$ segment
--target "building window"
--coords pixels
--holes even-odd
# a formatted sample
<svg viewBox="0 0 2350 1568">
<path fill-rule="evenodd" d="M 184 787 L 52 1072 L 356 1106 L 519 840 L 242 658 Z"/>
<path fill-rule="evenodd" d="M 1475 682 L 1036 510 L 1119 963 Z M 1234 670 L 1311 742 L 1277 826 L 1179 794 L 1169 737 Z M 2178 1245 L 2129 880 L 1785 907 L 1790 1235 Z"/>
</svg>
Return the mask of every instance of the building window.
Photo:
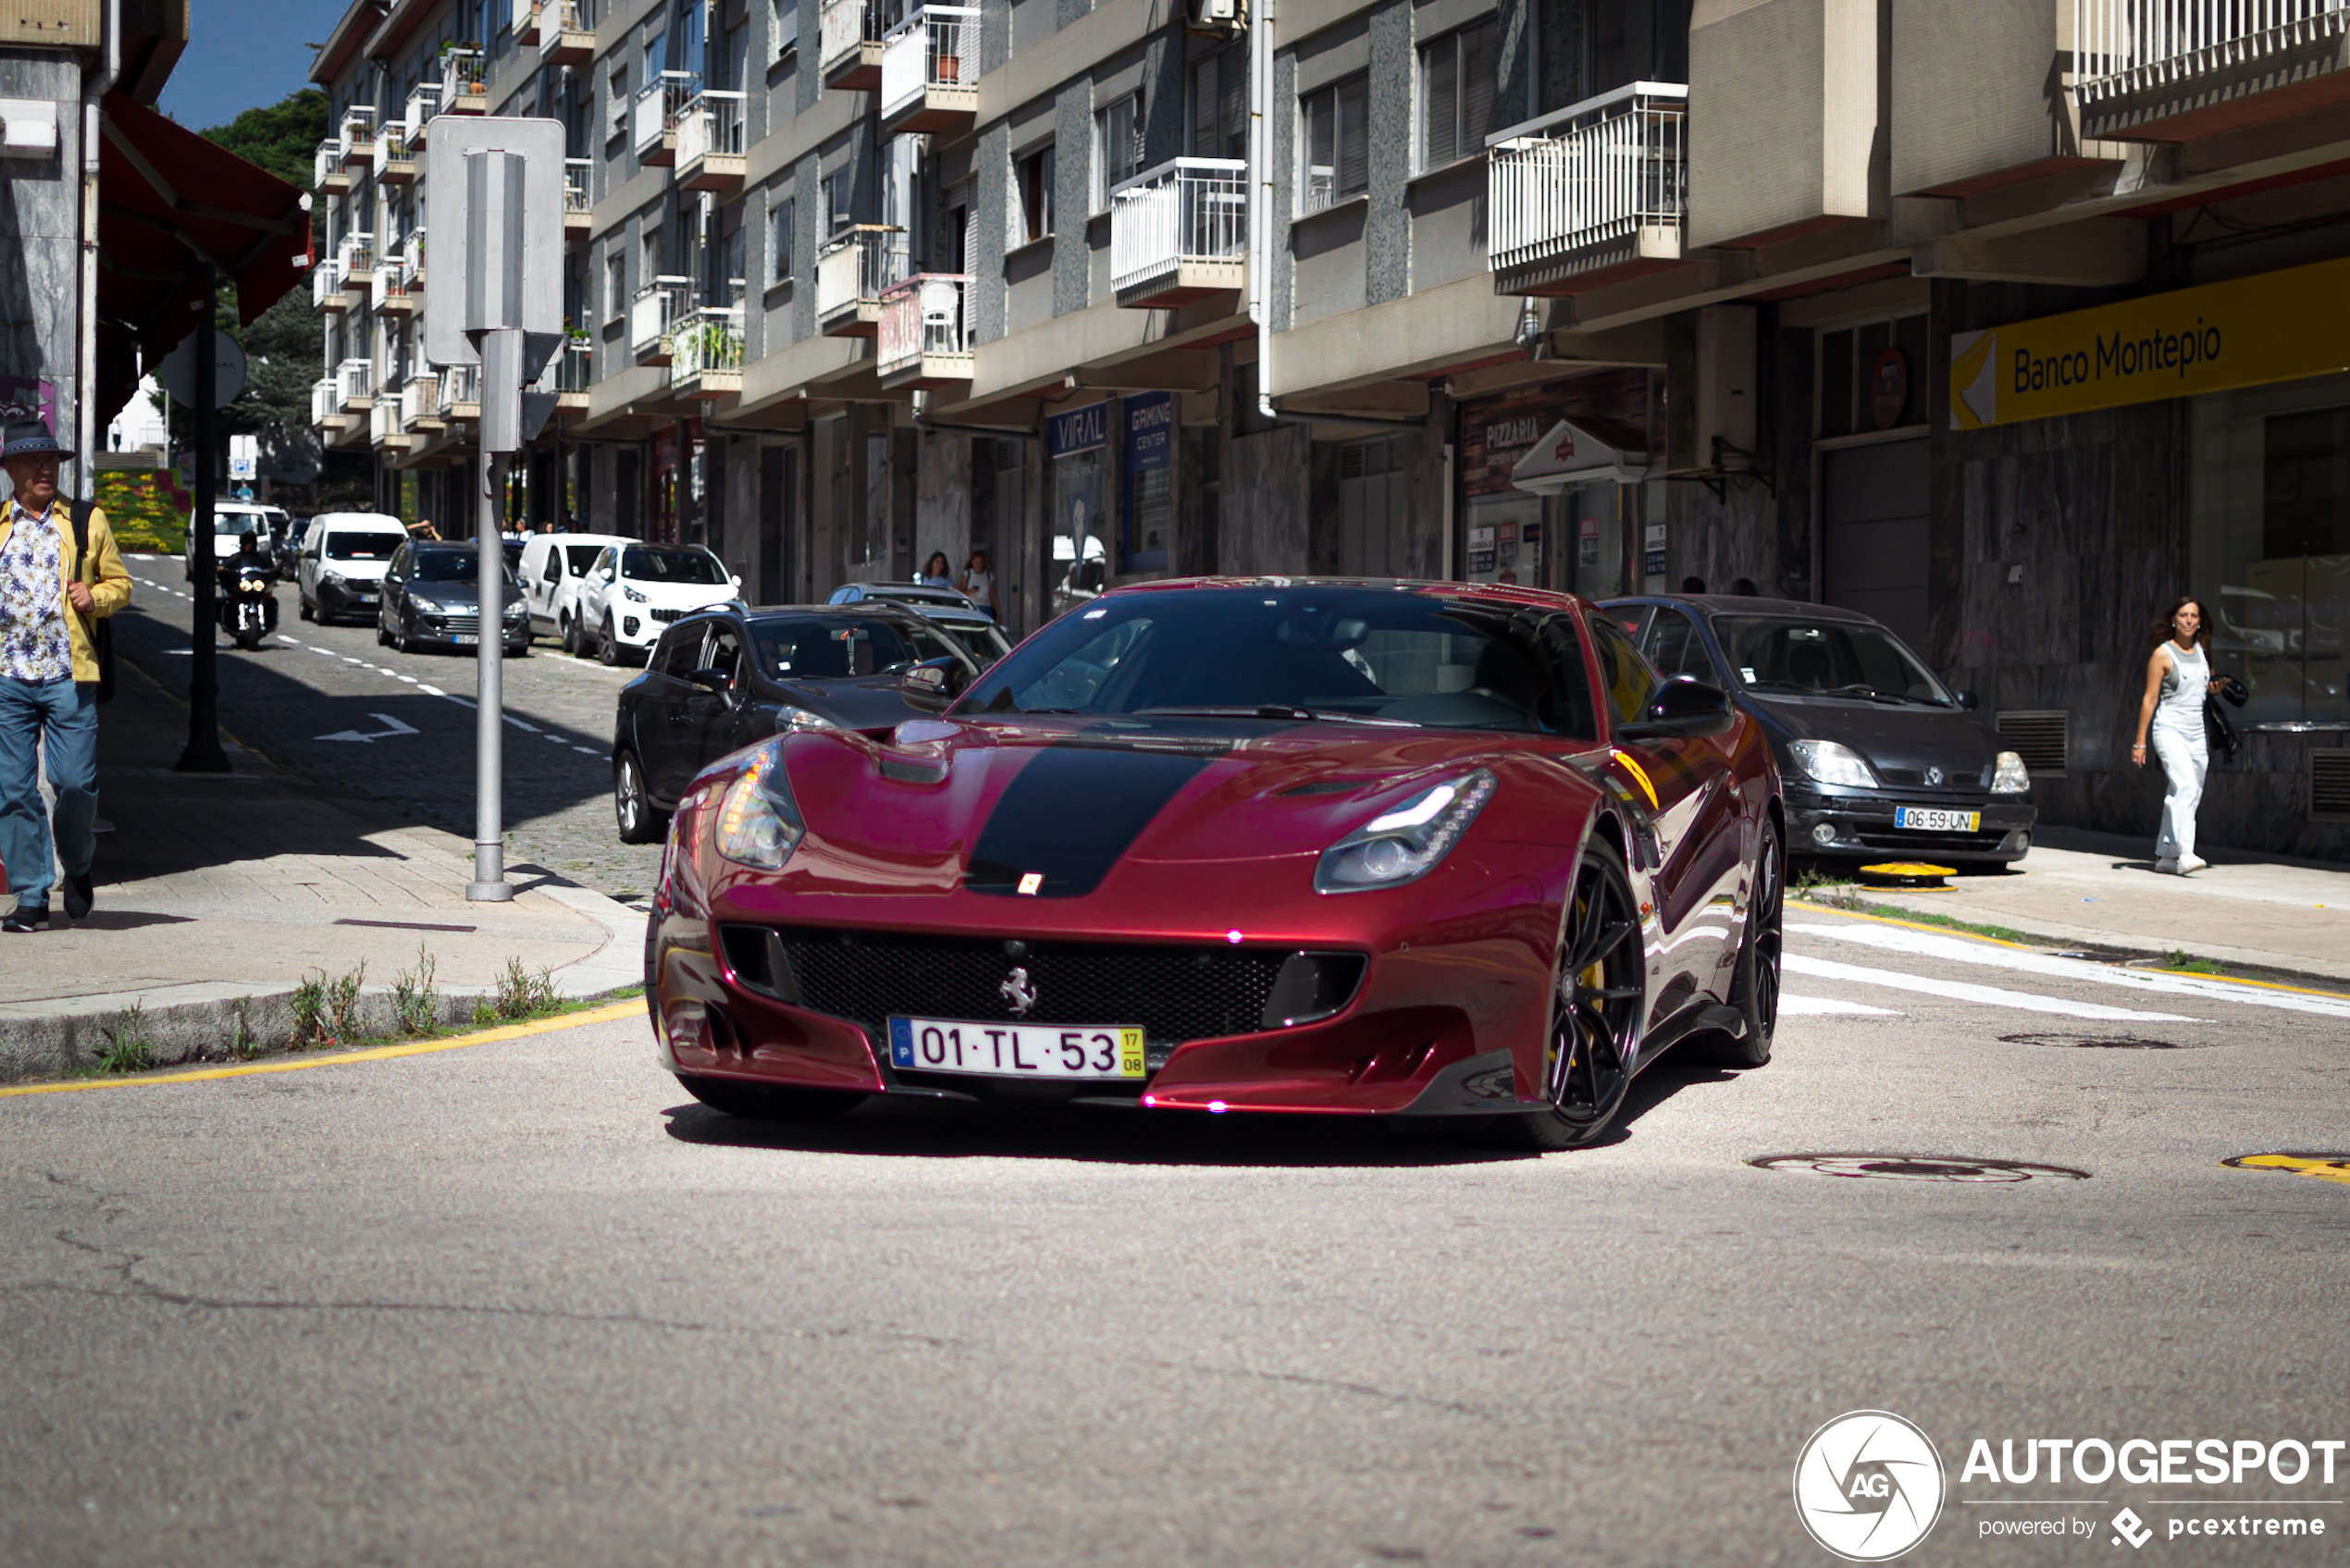
<svg viewBox="0 0 2350 1568">
<path fill-rule="evenodd" d="M 1243 160 L 1246 155 L 1247 114 L 1246 98 L 1247 56 L 1244 48 L 1231 46 L 1198 62 L 1193 67 L 1189 152 L 1194 157 Z"/>
<path fill-rule="evenodd" d="M 1820 332 L 1819 340 L 1817 438 L 1824 439 L 1923 424 L 1927 419 L 1924 378 L 1927 341 L 1927 316 L 1919 314 Z"/>
<path fill-rule="evenodd" d="M 848 228 L 855 221 L 853 197 L 853 165 L 845 164 L 824 176 L 822 184 L 825 231 L 829 235 L 835 235 Z"/>
<path fill-rule="evenodd" d="M 1055 177 L 1055 148 L 1050 143 L 1016 160 L 1012 242 L 1015 246 L 1041 240 L 1052 234 L 1052 208 Z"/>
<path fill-rule="evenodd" d="M 1309 214 L 1362 193 L 1367 190 L 1367 78 L 1359 75 L 1301 98 L 1303 167 L 1299 185 L 1299 211 Z"/>
<path fill-rule="evenodd" d="M 799 22 L 798 0 L 771 0 L 769 36 L 772 42 L 772 60 L 778 64 L 797 52 Z"/>
<path fill-rule="evenodd" d="M 630 105 L 627 91 L 627 73 L 625 65 L 613 69 L 609 75 L 606 132 L 607 140 L 615 140 L 625 135 L 628 125 Z"/>
<path fill-rule="evenodd" d="M 605 318 L 609 323 L 621 320 L 627 307 L 625 255 L 616 248 L 607 254 L 605 261 Z"/>
<path fill-rule="evenodd" d="M 1459 31 L 1427 46 L 1420 54 L 1420 89 L 1422 121 L 1421 169 L 1434 169 L 1483 152 L 1486 138 L 1494 129 L 1498 62 L 1498 23 L 1491 19 Z"/>
<path fill-rule="evenodd" d="M 794 266 L 794 238 L 796 231 L 796 203 L 793 197 L 785 197 L 771 205 L 769 216 L 768 251 L 769 254 L 769 282 L 771 286 L 792 280 Z"/>
<path fill-rule="evenodd" d="M 1144 149 L 1144 99 L 1139 93 L 1123 96 L 1096 112 L 1095 158 L 1095 210 L 1107 211 L 1110 192 L 1116 186 L 1142 171 Z"/>
</svg>

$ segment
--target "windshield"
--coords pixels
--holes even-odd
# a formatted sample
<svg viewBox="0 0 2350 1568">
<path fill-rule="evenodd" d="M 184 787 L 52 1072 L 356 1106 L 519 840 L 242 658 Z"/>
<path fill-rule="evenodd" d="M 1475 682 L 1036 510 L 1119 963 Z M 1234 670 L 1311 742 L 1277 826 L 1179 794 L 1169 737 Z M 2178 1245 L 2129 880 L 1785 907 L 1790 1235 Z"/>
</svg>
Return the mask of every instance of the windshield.
<svg viewBox="0 0 2350 1568">
<path fill-rule="evenodd" d="M 921 661 L 955 656 L 957 649 L 943 636 L 929 627 L 841 617 L 753 623 L 752 632 L 761 667 L 773 677 L 782 679 L 837 679 L 892 673 Z"/>
<path fill-rule="evenodd" d="M 403 541 L 404 535 L 387 532 L 329 532 L 324 540 L 323 552 L 327 559 L 349 561 L 387 561 Z"/>
<path fill-rule="evenodd" d="M 563 546 L 571 576 L 584 575 L 594 564 L 606 547 L 599 544 Z"/>
<path fill-rule="evenodd" d="M 280 516 L 258 512 L 216 511 L 214 517 L 214 530 L 216 536 L 234 537 L 252 530 L 265 539 L 270 537 L 276 525 L 283 520 Z"/>
<path fill-rule="evenodd" d="M 623 553 L 621 575 L 637 581 L 688 585 L 723 585 L 728 580 L 719 561 L 704 549 L 684 547 L 631 547 Z"/>
<path fill-rule="evenodd" d="M 1713 623 L 1740 683 L 1752 690 L 1787 692 L 1953 707 L 1958 704 L 1948 692 L 1891 633 L 1874 624 L 1826 619 L 1723 616 Z"/>
<path fill-rule="evenodd" d="M 1156 591 L 1118 597 L 1060 619 L 995 667 L 959 706 L 959 711 L 1203 715 L 1290 720 L 1308 718 L 1407 725 L 1593 736 L 1595 731 L 1589 683 L 1571 618 L 1449 600 L 1415 591 L 1314 586 Z"/>
<path fill-rule="evenodd" d="M 478 569 L 476 553 L 470 547 L 415 550 L 412 555 L 410 564 L 411 579 L 417 582 L 478 584 Z M 510 570 L 506 578 L 510 585 L 516 581 Z"/>
<path fill-rule="evenodd" d="M 971 658 L 983 668 L 993 664 L 1009 651 L 1009 644 L 999 629 L 991 623 L 936 623 L 940 629 L 956 641 Z"/>
</svg>

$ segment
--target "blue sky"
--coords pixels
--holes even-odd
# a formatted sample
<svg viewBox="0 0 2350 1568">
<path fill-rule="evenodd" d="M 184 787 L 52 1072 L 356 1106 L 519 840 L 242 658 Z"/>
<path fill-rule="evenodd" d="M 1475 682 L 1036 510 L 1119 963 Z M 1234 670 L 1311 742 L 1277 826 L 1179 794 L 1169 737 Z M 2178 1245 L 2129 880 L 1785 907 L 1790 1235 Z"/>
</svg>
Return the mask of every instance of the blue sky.
<svg viewBox="0 0 2350 1568">
<path fill-rule="evenodd" d="M 160 108 L 185 126 L 199 130 L 227 123 L 245 108 L 274 103 L 304 85 L 313 53 L 306 43 L 323 42 L 345 8 L 344 0 L 192 0 L 189 45 L 161 94 Z"/>
</svg>

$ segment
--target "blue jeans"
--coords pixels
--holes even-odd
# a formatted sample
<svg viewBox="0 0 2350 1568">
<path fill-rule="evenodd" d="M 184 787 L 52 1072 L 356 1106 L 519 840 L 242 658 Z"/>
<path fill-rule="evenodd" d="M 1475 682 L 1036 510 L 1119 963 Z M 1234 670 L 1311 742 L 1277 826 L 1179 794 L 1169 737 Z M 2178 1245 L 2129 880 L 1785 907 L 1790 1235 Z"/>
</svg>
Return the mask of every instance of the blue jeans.
<svg viewBox="0 0 2350 1568">
<path fill-rule="evenodd" d="M 70 877 L 88 874 L 93 858 L 96 807 L 95 750 L 97 722 L 94 685 L 65 680 L 38 684 L 0 677 L 0 864 L 5 864 L 10 891 L 19 906 L 45 906 L 54 879 L 51 823 L 43 813 L 36 775 L 36 758 L 45 731 L 47 776 L 56 795 L 54 855 Z"/>
</svg>

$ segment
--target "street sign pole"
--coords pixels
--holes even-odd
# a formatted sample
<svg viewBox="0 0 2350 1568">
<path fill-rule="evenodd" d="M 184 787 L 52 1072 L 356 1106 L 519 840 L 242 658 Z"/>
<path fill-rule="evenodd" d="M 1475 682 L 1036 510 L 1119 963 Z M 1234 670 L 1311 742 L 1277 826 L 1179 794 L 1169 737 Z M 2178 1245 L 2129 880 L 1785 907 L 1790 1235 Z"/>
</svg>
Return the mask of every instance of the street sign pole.
<svg viewBox="0 0 2350 1568">
<path fill-rule="evenodd" d="M 476 821 L 473 880 L 466 890 L 469 901 L 507 901 L 513 896 L 513 886 L 505 878 L 502 857 L 502 621 L 503 554 L 501 521 L 504 453 L 492 453 L 486 439 L 480 456 L 481 492 L 476 501 L 477 597 Z"/>
<path fill-rule="evenodd" d="M 189 740 L 175 766 L 178 772 L 221 773 L 231 770 L 218 735 L 216 622 L 215 494 L 216 369 L 215 336 L 215 273 L 209 261 L 200 268 L 203 289 L 194 343 L 195 503 L 191 517 L 188 553 L 192 577 L 192 608 Z"/>
</svg>

